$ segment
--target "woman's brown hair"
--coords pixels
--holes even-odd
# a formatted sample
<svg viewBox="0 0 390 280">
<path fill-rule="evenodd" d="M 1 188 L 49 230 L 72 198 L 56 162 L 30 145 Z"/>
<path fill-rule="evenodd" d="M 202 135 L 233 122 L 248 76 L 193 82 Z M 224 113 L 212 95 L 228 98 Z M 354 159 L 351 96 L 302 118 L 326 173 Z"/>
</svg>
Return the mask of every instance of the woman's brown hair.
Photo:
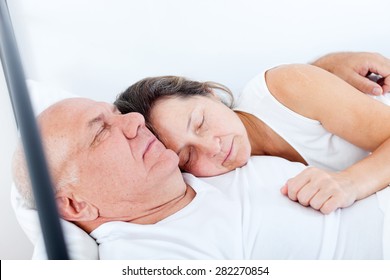
<svg viewBox="0 0 390 280">
<path fill-rule="evenodd" d="M 174 97 L 183 98 L 188 98 L 192 96 L 208 96 L 212 93 L 216 94 L 220 97 L 222 102 L 229 107 L 232 108 L 233 104 L 233 95 L 229 89 L 223 85 L 213 82 L 200 82 L 187 79 L 183 77 L 175 76 L 161 76 L 159 77 L 151 77 L 143 79 L 130 86 L 122 93 L 118 95 L 114 103 L 121 113 L 137 112 L 142 114 L 145 118 L 146 123 L 149 124 L 150 114 L 151 109 L 156 102 L 162 98 Z"/>
</svg>

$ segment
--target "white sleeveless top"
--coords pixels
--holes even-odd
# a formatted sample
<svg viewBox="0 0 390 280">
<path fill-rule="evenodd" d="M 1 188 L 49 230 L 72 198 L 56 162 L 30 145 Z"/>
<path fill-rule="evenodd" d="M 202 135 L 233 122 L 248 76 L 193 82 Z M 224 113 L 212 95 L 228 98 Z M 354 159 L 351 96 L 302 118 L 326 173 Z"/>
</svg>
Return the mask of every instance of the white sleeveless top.
<svg viewBox="0 0 390 280">
<path fill-rule="evenodd" d="M 246 86 L 236 102 L 235 111 L 242 111 L 253 115 L 260 119 L 292 146 L 305 160 L 309 165 L 328 170 L 339 171 L 348 167 L 367 156 L 368 152 L 350 143 L 338 136 L 331 133 L 324 128 L 320 122 L 303 116 L 291 110 L 279 102 L 270 92 L 266 84 L 265 77 L 265 71 L 251 80 Z"/>
</svg>

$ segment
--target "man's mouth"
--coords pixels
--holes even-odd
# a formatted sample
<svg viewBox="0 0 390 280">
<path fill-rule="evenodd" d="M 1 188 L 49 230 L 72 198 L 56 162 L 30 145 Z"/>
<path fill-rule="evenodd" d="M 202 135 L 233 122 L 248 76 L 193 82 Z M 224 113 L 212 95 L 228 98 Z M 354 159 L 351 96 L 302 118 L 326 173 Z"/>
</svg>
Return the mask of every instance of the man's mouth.
<svg viewBox="0 0 390 280">
<path fill-rule="evenodd" d="M 152 147 L 156 140 L 157 140 L 156 137 L 152 136 L 154 137 L 152 137 L 148 140 L 147 145 L 146 145 L 143 153 L 143 157 L 145 157 L 146 153 L 148 153 L 148 152 Z"/>
</svg>

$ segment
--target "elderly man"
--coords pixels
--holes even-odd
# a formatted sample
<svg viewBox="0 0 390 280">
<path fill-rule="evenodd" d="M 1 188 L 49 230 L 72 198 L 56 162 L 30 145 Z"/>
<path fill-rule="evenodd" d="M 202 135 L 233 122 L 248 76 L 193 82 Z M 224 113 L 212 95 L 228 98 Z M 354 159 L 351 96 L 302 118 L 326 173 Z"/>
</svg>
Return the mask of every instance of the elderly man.
<svg viewBox="0 0 390 280">
<path fill-rule="evenodd" d="M 99 245 L 100 259 L 312 259 L 376 259 L 389 258 L 389 216 L 390 194 L 388 188 L 345 209 L 340 209 L 329 215 L 324 215 L 317 211 L 295 203 L 280 193 L 280 188 L 286 180 L 300 172 L 305 166 L 272 157 L 259 157 L 251 159 L 245 167 L 221 176 L 201 180 L 188 174 L 180 174 L 177 155 L 164 147 L 146 127 L 142 116 L 136 113 L 121 115 L 111 104 L 78 98 L 62 101 L 50 107 L 38 117 L 56 191 L 55 195 L 61 215 L 64 219 L 73 222 L 92 236 Z M 22 195 L 28 199 L 29 187 L 25 180 L 18 180 L 17 185 Z M 23 158 L 16 156 L 17 173 L 23 172 L 18 163 Z M 15 174 L 17 178 L 23 178 L 22 174 Z"/>
</svg>

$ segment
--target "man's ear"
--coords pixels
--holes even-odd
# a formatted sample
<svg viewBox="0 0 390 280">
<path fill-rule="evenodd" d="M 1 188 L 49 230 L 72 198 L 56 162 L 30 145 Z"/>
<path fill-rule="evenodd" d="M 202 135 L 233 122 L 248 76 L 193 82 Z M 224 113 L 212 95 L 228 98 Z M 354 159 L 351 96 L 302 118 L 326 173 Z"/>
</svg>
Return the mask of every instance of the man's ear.
<svg viewBox="0 0 390 280">
<path fill-rule="evenodd" d="M 76 195 L 72 194 L 68 194 L 61 192 L 56 195 L 56 200 L 60 214 L 65 220 L 72 221 L 89 221 L 97 219 L 99 216 L 99 212 L 98 208 L 81 198 Z"/>
</svg>

